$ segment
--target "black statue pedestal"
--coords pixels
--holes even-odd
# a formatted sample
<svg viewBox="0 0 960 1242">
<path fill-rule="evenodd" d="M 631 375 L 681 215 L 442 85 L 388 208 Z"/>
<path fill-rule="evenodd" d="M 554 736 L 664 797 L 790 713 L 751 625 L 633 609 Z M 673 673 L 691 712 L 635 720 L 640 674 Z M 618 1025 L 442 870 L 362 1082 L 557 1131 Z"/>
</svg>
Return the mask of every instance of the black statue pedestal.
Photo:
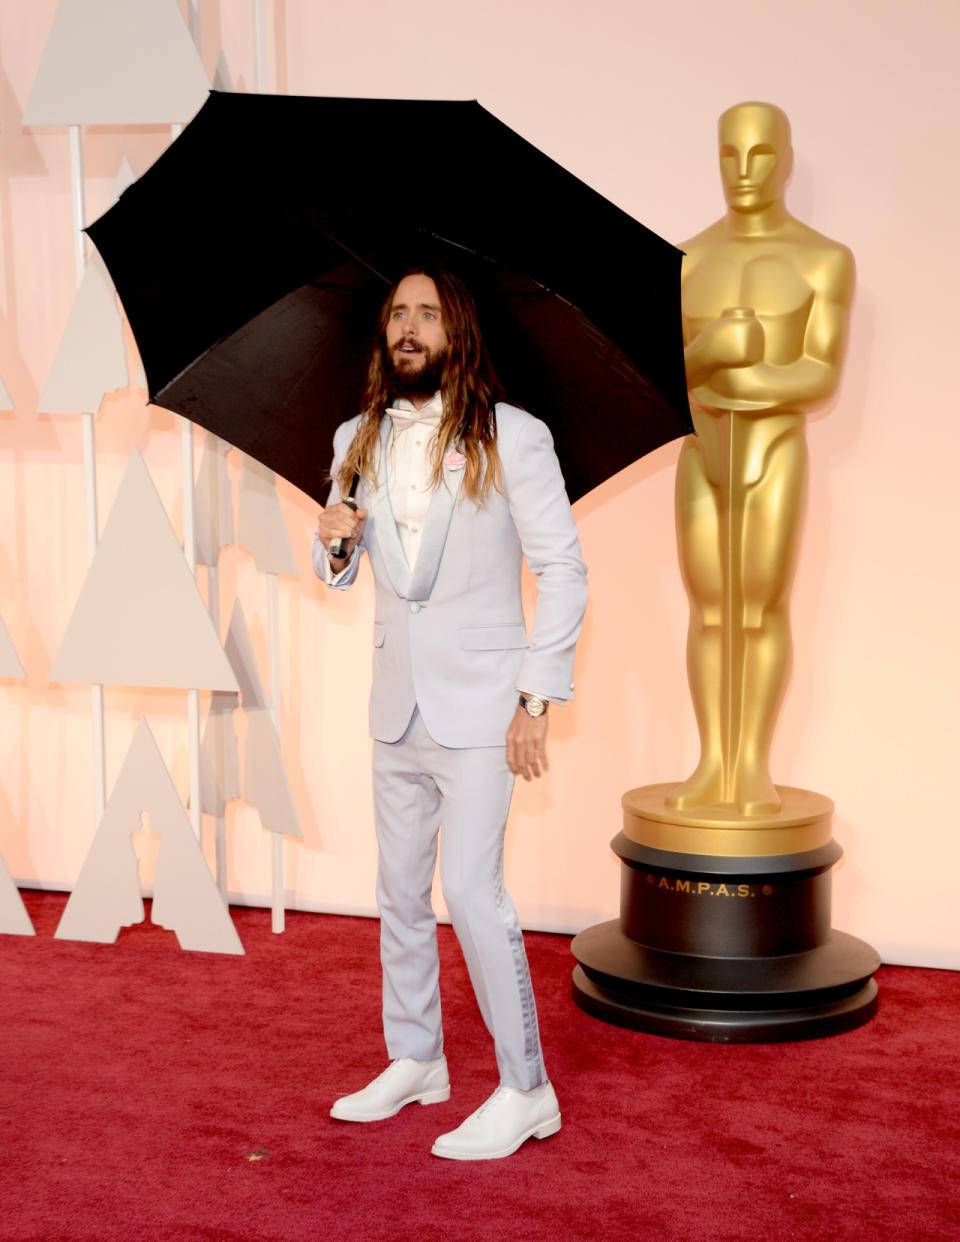
<svg viewBox="0 0 960 1242">
<path fill-rule="evenodd" d="M 877 988 L 872 976 L 881 962 L 871 945 L 830 928 L 831 868 L 843 853 L 831 837 L 832 801 L 807 791 L 778 786 L 784 804 L 780 813 L 762 821 L 732 819 L 720 809 L 690 815 L 665 808 L 666 785 L 635 789 L 624 796 L 624 829 L 611 844 L 622 863 L 621 918 L 586 929 L 574 939 L 573 999 L 581 1009 L 609 1023 L 671 1037 L 703 1041 L 755 1043 L 812 1039 L 852 1029 L 871 1019 L 877 1009 Z"/>
</svg>

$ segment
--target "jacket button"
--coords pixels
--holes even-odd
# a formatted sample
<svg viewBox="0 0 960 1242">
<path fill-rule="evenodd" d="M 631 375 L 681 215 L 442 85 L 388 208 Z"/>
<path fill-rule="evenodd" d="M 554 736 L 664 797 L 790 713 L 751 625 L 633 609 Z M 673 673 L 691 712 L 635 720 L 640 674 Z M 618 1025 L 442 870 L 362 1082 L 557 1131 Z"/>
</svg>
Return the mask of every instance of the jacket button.
<svg viewBox="0 0 960 1242">
<path fill-rule="evenodd" d="M 421 609 L 421 604 L 415 601 L 410 603 L 409 607 L 409 611 L 414 614 L 418 613 Z"/>
</svg>

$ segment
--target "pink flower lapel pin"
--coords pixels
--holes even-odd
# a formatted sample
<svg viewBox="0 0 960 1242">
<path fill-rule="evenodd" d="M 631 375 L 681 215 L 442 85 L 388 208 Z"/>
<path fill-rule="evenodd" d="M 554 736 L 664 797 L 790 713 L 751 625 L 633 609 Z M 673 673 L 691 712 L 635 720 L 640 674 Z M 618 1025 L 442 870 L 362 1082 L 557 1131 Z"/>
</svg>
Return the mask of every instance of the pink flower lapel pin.
<svg viewBox="0 0 960 1242">
<path fill-rule="evenodd" d="M 462 470 L 466 462 L 466 458 L 464 454 L 455 449 L 449 449 L 444 455 L 442 461 L 444 466 L 447 470 L 454 471 Z"/>
</svg>

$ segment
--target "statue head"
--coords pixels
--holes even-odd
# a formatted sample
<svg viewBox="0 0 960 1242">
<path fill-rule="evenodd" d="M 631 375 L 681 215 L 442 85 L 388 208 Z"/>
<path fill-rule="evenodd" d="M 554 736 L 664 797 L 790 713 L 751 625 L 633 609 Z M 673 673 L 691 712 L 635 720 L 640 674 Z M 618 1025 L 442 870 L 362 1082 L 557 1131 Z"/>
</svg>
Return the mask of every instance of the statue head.
<svg viewBox="0 0 960 1242">
<path fill-rule="evenodd" d="M 746 102 L 732 106 L 721 115 L 718 125 L 720 165 L 725 198 L 730 209 L 740 214 L 760 211 L 782 198 L 793 160 L 789 122 L 785 113 L 774 105 L 761 102 Z"/>
</svg>

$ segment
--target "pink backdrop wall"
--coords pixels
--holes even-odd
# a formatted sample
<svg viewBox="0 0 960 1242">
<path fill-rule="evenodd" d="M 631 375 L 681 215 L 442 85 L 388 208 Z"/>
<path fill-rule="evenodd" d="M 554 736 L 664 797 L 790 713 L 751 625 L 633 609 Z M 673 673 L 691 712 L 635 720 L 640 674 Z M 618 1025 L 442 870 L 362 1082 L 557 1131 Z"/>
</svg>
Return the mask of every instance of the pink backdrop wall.
<svg viewBox="0 0 960 1242">
<path fill-rule="evenodd" d="M 654 230 L 679 241 L 722 213 L 713 134 L 717 114 L 734 101 L 757 97 L 779 103 L 792 119 L 797 161 L 787 200 L 798 217 L 854 249 L 859 282 L 845 377 L 835 402 L 810 422 L 811 496 L 794 601 L 795 671 L 775 746 L 775 779 L 828 793 L 837 802 L 836 835 L 846 852 L 835 876 L 835 925 L 875 943 L 887 961 L 960 967 L 960 920 L 955 897 L 960 858 L 955 769 L 958 697 L 956 416 L 949 393 L 956 324 L 959 81 L 954 62 L 960 14 L 954 0 L 811 0 L 802 7 L 760 0 L 668 6 L 613 0 L 502 0 L 416 9 L 370 0 L 344 4 L 267 0 L 268 88 L 278 92 L 474 98 Z M 89 689 L 46 682 L 85 572 L 80 424 L 76 417 L 38 415 L 35 408 L 74 297 L 67 130 L 22 130 L 20 122 L 55 10 L 54 0 L 12 0 L 0 10 L 0 365 L 17 413 L 0 413 L 0 612 L 27 669 L 27 682 L 0 682 L 0 851 L 20 882 L 70 887 L 94 833 Z M 626 787 L 683 777 L 696 761 L 696 735 L 683 672 L 686 610 L 673 544 L 672 493 L 676 448 L 670 445 L 610 482 L 576 507 L 593 596 L 578 656 L 576 703 L 554 713 L 549 779 L 517 791 L 508 841 L 508 879 L 525 925 L 574 930 L 617 913 L 618 871 L 606 844 L 619 828 L 619 799 Z M 284 483 L 280 492 L 301 575 L 280 582 L 283 749 L 306 839 L 287 846 L 289 905 L 372 913 L 374 859 L 366 732 L 372 598 L 368 575 L 349 596 L 326 596 L 308 568 L 314 505 Z M 179 429 L 136 388 L 108 397 L 96 421 L 101 529 L 132 445 L 139 445 L 177 530 L 181 524 Z M 185 799 L 188 785 L 185 695 L 114 687 L 106 691 L 108 791 L 144 711 Z M 170 140 L 167 128 L 85 131 L 88 219 L 107 206 L 123 155 L 139 175 Z M 253 84 L 251 5 L 200 0 L 203 59 L 211 75 L 221 46 L 240 85 Z M 267 900 L 270 846 L 253 809 L 233 803 L 229 818 L 230 890 L 241 900 Z M 266 672 L 266 589 L 247 552 L 232 548 L 222 556 L 223 619 L 238 592 Z M 412 175 L 410 185 L 383 187 L 385 210 L 439 188 Z M 488 169 L 477 193 L 520 193 Z M 323 159 L 323 134 L 304 144 L 304 159 Z M 411 144 L 429 152 L 429 133 Z M 571 221 L 569 245 L 583 243 Z"/>
</svg>

